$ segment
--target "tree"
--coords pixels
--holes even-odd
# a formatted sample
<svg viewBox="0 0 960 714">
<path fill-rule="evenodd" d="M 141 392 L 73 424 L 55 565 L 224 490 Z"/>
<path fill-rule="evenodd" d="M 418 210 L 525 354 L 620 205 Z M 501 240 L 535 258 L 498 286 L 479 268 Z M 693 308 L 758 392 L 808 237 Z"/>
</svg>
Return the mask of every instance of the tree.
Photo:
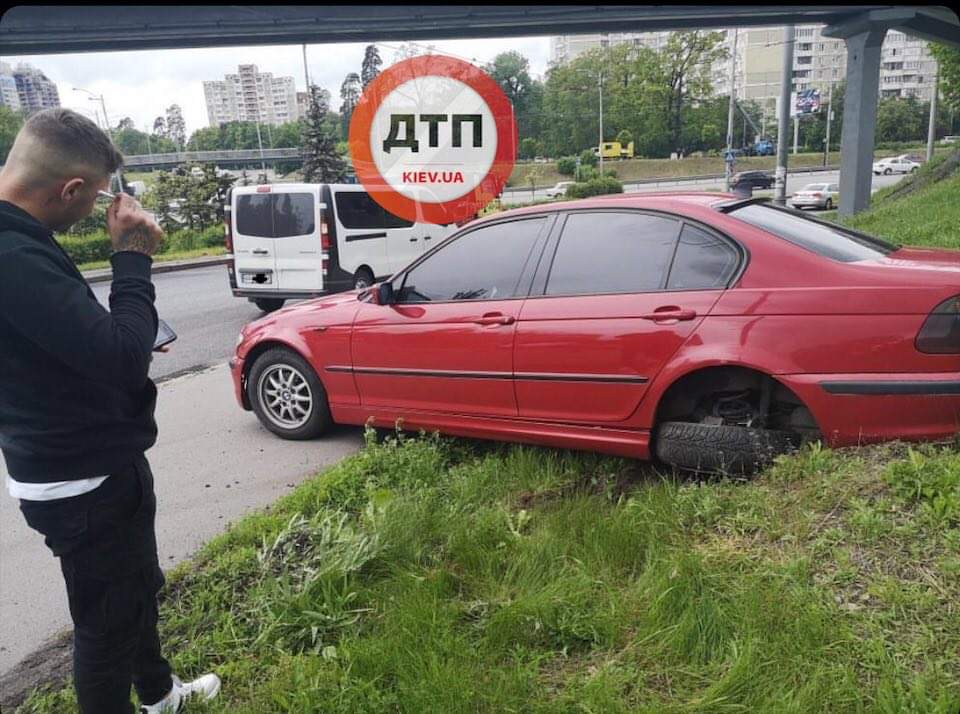
<svg viewBox="0 0 960 714">
<path fill-rule="evenodd" d="M 511 103 L 520 136 L 539 138 L 539 116 L 542 106 L 543 88 L 542 84 L 532 79 L 529 73 L 529 61 L 517 51 L 501 52 L 482 69 L 497 82 Z"/>
<path fill-rule="evenodd" d="M 361 72 L 362 87 L 364 91 L 371 81 L 379 74 L 382 61 L 378 49 L 374 44 L 366 46 Z"/>
<path fill-rule="evenodd" d="M 119 121 L 117 128 L 118 131 L 122 131 L 126 129 L 135 129 L 135 125 L 133 120 L 129 117 L 125 117 Z"/>
<path fill-rule="evenodd" d="M 929 107 L 925 112 L 921 104 L 913 97 L 904 98 L 892 97 L 880 99 L 877 112 L 876 132 L 877 142 L 899 142 L 923 139 L 927 134 Z"/>
<path fill-rule="evenodd" d="M 4 106 L 0 106 L 0 163 L 5 163 L 9 152 L 13 144 L 17 134 L 22 126 L 24 121 L 22 114 L 12 110 L 8 107 Z"/>
<path fill-rule="evenodd" d="M 343 129 L 343 135 L 349 135 L 349 127 L 353 111 L 359 101 L 362 90 L 360 76 L 356 73 L 349 73 L 345 78 L 341 86 L 340 93 L 341 100 L 340 113 L 342 119 Z"/>
<path fill-rule="evenodd" d="M 940 94 L 944 105 L 955 112 L 960 110 L 960 48 L 949 46 L 934 42 L 929 45 L 931 53 L 938 61 Z"/>
<path fill-rule="evenodd" d="M 627 147 L 629 143 L 633 141 L 633 137 L 631 132 L 627 129 L 622 129 L 617 135 L 616 140 L 623 148 Z"/>
<path fill-rule="evenodd" d="M 177 146 L 179 150 L 183 150 L 186 140 L 186 129 L 180 106 L 176 104 L 173 104 L 166 109 L 166 134 Z"/>
<path fill-rule="evenodd" d="M 542 154 L 543 147 L 541 142 L 531 137 L 526 137 L 520 141 L 518 149 L 519 158 L 526 159 L 531 159 Z"/>
<path fill-rule="evenodd" d="M 156 135 L 150 136 L 132 127 L 116 129 L 112 137 L 113 142 L 123 155 L 142 155 L 150 153 L 161 153 L 174 152 L 178 149 L 169 139 Z"/>
<path fill-rule="evenodd" d="M 728 50 L 722 45 L 723 34 L 718 32 L 696 31 L 672 32 L 661 55 L 662 69 L 666 85 L 669 89 L 667 112 L 668 120 L 668 129 L 673 151 L 684 152 L 683 137 L 684 122 L 690 106 L 710 97 L 712 93 L 712 82 L 711 71 L 713 63 L 728 56 Z"/>
<path fill-rule="evenodd" d="M 187 164 L 170 172 L 159 171 L 154 187 L 144 197 L 144 204 L 156 214 L 161 226 L 167 231 L 174 231 L 185 226 L 191 229 L 202 229 L 215 224 L 223 219 L 223 205 L 227 190 L 234 180 L 228 176 L 218 176 L 214 165 Z M 170 204 L 176 200 L 179 208 L 173 209 Z M 199 166 L 200 172 L 194 171 Z"/>
<path fill-rule="evenodd" d="M 310 99 L 302 140 L 304 159 L 303 167 L 304 181 L 310 183 L 316 182 L 327 183 L 341 182 L 346 178 L 347 167 L 343 159 L 336 151 L 337 138 L 331 128 L 328 119 L 329 93 L 314 84 L 309 88 Z"/>
<path fill-rule="evenodd" d="M 156 135 L 167 137 L 167 134 L 166 122 L 163 116 L 159 116 L 154 120 L 153 129 Z"/>
</svg>

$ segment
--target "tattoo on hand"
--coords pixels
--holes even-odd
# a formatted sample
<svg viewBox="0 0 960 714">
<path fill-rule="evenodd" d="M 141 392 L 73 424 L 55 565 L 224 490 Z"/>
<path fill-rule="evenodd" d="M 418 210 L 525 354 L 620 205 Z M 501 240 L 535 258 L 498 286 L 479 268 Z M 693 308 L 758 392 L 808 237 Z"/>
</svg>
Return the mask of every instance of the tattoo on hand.
<svg viewBox="0 0 960 714">
<path fill-rule="evenodd" d="M 149 255 L 153 253 L 155 246 L 154 242 L 151 238 L 149 233 L 144 227 L 137 227 L 124 232 L 117 238 L 116 251 L 131 251 L 144 253 Z"/>
</svg>

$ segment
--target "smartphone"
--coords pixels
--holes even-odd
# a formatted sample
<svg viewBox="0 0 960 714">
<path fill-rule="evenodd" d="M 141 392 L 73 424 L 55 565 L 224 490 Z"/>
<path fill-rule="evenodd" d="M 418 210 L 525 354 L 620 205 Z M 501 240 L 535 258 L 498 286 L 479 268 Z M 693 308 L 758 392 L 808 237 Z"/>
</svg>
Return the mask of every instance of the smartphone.
<svg viewBox="0 0 960 714">
<path fill-rule="evenodd" d="M 155 350 L 172 342 L 177 339 L 177 335 L 164 320 L 160 319 L 158 322 L 158 329 L 157 334 L 153 348 Z"/>
</svg>

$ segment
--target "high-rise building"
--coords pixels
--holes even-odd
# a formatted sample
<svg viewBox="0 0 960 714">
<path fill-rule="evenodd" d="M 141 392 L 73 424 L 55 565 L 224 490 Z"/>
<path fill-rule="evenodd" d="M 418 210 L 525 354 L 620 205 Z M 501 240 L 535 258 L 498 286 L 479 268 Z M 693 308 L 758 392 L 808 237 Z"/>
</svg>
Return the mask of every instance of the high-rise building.
<svg viewBox="0 0 960 714">
<path fill-rule="evenodd" d="M 28 64 L 21 63 L 16 66 L 12 73 L 17 92 L 20 108 L 28 114 L 32 114 L 43 109 L 56 107 L 60 106 L 59 95 L 55 83 L 50 80 L 39 70 Z"/>
<path fill-rule="evenodd" d="M 230 121 L 254 121 L 274 125 L 296 120 L 300 115 L 293 77 L 275 77 L 270 73 L 260 73 L 254 64 L 239 65 L 237 74 L 227 74 L 223 80 L 203 82 L 204 91 L 210 126 L 217 126 Z"/>
<path fill-rule="evenodd" d="M 737 31 L 737 51 L 735 77 L 735 92 L 738 98 L 755 100 L 772 113 L 780 88 L 784 32 L 782 27 L 769 28 L 742 28 Z M 879 93 L 881 97 L 915 97 L 921 101 L 930 101 L 936 68 L 927 42 L 898 31 L 887 31 L 882 48 Z M 844 40 L 822 37 L 823 25 L 796 25 L 792 78 L 794 91 L 817 88 L 825 101 L 832 87 L 846 78 L 846 46 Z M 626 43 L 660 50 L 665 44 L 671 32 L 660 31 L 641 33 L 633 32 L 559 36 L 551 38 L 551 62 L 557 64 L 566 63 L 589 49 Z M 715 64 L 712 71 L 715 92 L 725 95 L 729 89 L 730 59 Z M 727 47 L 731 45 L 731 31 L 725 31 Z"/>
<path fill-rule="evenodd" d="M 309 109 L 309 92 L 296 92 L 296 99 L 299 117 L 302 118 L 306 117 Z"/>
<path fill-rule="evenodd" d="M 13 75 L 13 71 L 9 64 L 4 63 L 0 63 L 0 105 L 16 111 L 21 107 L 15 79 Z"/>
</svg>

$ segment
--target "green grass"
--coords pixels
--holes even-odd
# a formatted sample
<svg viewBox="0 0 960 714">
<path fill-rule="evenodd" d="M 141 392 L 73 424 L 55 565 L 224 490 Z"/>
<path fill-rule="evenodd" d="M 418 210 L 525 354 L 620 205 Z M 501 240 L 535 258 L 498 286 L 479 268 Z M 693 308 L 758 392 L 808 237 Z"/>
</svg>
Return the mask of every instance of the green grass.
<svg viewBox="0 0 960 714">
<path fill-rule="evenodd" d="M 225 247 L 207 247 L 187 250 L 174 251 L 163 253 L 158 253 L 153 256 L 154 263 L 156 263 L 200 257 L 205 256 L 214 256 L 227 254 Z M 111 265 L 109 260 L 102 261 L 93 261 L 77 265 L 78 269 L 82 271 L 107 268 Z"/>
<path fill-rule="evenodd" d="M 717 479 L 700 482 L 615 458 L 513 445 L 493 445 L 427 437 L 375 441 L 369 432 L 367 448 L 305 483 L 265 511 L 244 518 L 170 575 L 161 609 L 163 644 L 177 671 L 186 677 L 216 669 L 225 683 L 219 700 L 189 710 L 241 714 L 280 712 L 831 712 L 955 714 L 960 704 L 960 450 L 955 446 L 885 446 L 839 451 L 809 447 L 748 482 Z M 24 714 L 73 712 L 72 689 L 36 693 L 18 710 Z"/>
<path fill-rule="evenodd" d="M 820 213 L 823 217 L 902 245 L 960 249 L 960 170 L 942 180 L 933 180 L 938 165 L 948 157 L 940 156 L 920 170 L 915 176 L 905 177 L 901 183 L 916 182 L 916 189 L 905 195 L 895 196 L 894 192 L 901 193 L 905 187 L 899 184 L 881 189 L 872 195 L 870 209 L 847 218 L 840 218 L 835 211 Z"/>
<path fill-rule="evenodd" d="M 657 159 L 605 160 L 604 170 L 613 169 L 621 181 L 633 181 L 644 179 L 720 174 L 724 174 L 724 161 L 721 156 L 713 157 L 687 157 L 681 160 Z M 548 163 L 517 163 L 507 183 L 511 189 L 521 190 L 530 186 L 530 174 L 535 171 L 535 185 L 540 186 L 551 186 L 561 181 L 572 180 L 569 176 L 560 175 L 556 170 L 556 160 Z M 776 156 L 761 157 L 741 157 L 736 160 L 735 171 L 764 169 L 774 170 L 776 162 Z M 789 164 L 791 168 L 823 166 L 823 153 L 794 153 L 789 154 Z M 911 152 L 905 150 L 894 151 L 879 150 L 875 152 L 875 159 Z M 839 164 L 839 152 L 831 152 L 828 163 L 834 165 Z M 934 147 L 937 155 L 949 153 L 950 147 Z"/>
</svg>

